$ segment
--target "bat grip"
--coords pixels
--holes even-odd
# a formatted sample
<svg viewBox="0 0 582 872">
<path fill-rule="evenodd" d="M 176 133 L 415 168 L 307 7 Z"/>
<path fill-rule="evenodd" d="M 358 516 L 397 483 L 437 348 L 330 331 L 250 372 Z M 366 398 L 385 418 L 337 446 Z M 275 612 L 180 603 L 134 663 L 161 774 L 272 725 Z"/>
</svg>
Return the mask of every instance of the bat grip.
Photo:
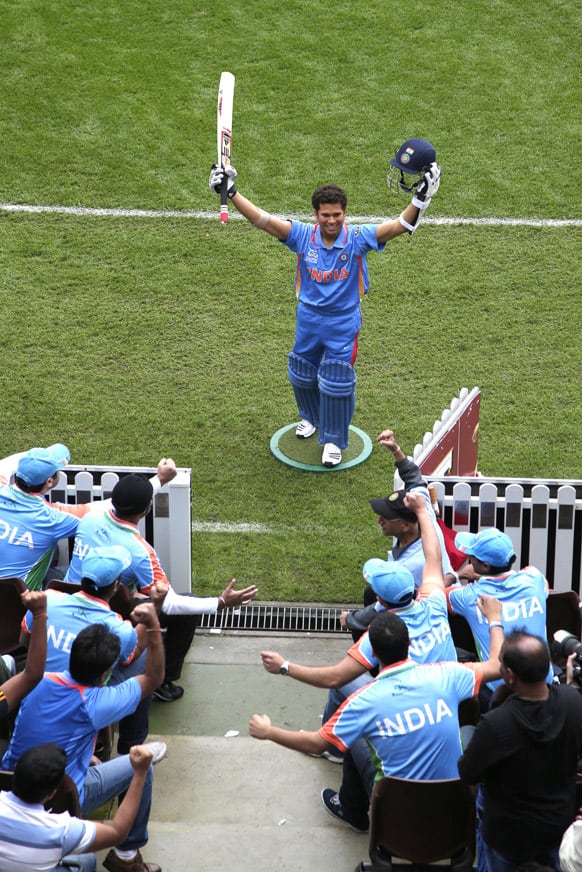
<svg viewBox="0 0 582 872">
<path fill-rule="evenodd" d="M 220 220 L 223 224 L 228 222 L 228 179 L 226 174 L 223 179 L 221 184 L 220 195 Z"/>
</svg>

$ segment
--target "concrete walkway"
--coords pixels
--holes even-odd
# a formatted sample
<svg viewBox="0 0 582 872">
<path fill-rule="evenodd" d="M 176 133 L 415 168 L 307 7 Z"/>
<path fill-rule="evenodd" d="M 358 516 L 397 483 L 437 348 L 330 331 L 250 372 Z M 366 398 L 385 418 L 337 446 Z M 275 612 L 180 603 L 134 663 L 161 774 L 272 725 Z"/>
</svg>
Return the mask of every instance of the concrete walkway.
<svg viewBox="0 0 582 872">
<path fill-rule="evenodd" d="M 156 766 L 149 844 L 143 851 L 144 859 L 159 862 L 164 872 L 191 872 L 195 870 L 232 870 L 238 872 L 351 872 L 361 860 L 368 859 L 367 836 L 354 833 L 331 818 L 321 804 L 320 794 L 323 787 L 339 787 L 342 768 L 323 759 L 314 759 L 273 744 L 252 739 L 248 734 L 248 720 L 254 712 L 267 713 L 277 725 L 310 730 L 319 728 L 326 692 L 281 676 L 273 676 L 264 671 L 259 654 L 262 649 L 275 649 L 292 661 L 315 665 L 335 662 L 345 654 L 352 638 L 348 635 L 329 635 L 214 632 L 196 635 L 183 672 L 184 698 L 171 704 L 154 703 L 150 720 L 151 738 L 163 738 L 168 744 L 168 757 Z M 238 731 L 238 736 L 226 737 L 228 731 Z"/>
</svg>

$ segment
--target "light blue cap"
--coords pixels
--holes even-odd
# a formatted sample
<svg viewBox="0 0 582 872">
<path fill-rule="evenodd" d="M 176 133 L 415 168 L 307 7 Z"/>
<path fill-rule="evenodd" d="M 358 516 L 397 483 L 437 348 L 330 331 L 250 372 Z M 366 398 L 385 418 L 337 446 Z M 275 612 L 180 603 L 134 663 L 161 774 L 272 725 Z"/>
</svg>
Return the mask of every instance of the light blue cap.
<svg viewBox="0 0 582 872">
<path fill-rule="evenodd" d="M 415 588 L 414 578 L 407 568 L 399 565 L 397 561 L 387 561 L 377 558 L 370 558 L 363 567 L 363 575 L 377 595 L 392 607 L 397 607 L 408 604 L 412 599 Z"/>
<path fill-rule="evenodd" d="M 512 542 L 509 536 L 495 528 L 486 528 L 475 534 L 466 532 L 459 532 L 455 538 L 455 546 L 462 552 L 494 567 L 506 567 L 516 555 Z"/>
<path fill-rule="evenodd" d="M 81 566 L 81 577 L 90 579 L 97 588 L 107 587 L 117 580 L 122 573 L 131 563 L 132 558 L 130 552 L 122 546 L 113 545 L 92 548 L 88 554 L 83 558 Z"/>
<path fill-rule="evenodd" d="M 19 459 L 16 476 L 20 478 L 29 486 L 42 485 L 50 477 L 69 463 L 70 459 L 70 453 L 67 447 L 59 442 L 46 448 L 36 447 L 31 449 Z"/>
</svg>

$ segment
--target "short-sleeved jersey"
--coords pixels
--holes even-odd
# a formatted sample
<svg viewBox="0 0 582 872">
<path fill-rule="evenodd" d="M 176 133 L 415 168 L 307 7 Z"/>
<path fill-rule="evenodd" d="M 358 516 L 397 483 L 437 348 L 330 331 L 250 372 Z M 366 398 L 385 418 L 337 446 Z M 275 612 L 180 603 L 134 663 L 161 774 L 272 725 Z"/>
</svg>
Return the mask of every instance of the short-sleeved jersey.
<svg viewBox="0 0 582 872">
<path fill-rule="evenodd" d="M 350 696 L 321 728 L 320 733 L 326 741 L 345 751 L 359 738 L 367 739 L 377 770 L 377 778 L 387 775 L 411 779 L 437 780 L 458 777 L 457 762 L 462 753 L 458 715 L 458 703 L 479 693 L 480 675 L 459 663 L 417 664 L 408 660 L 384 668 L 375 679 Z"/>
<path fill-rule="evenodd" d="M 40 589 L 46 572 L 50 565 L 56 544 L 60 539 L 67 538 L 75 534 L 80 520 L 74 516 L 51 507 L 41 494 L 28 494 L 14 486 L 0 486 L 0 577 L 18 576 L 23 579 L 30 589 Z"/>
<path fill-rule="evenodd" d="M 409 607 L 393 611 L 407 624 L 410 638 L 409 655 L 412 660 L 418 663 L 431 663 L 443 661 L 455 661 L 457 657 L 448 617 L 447 601 L 444 591 L 435 588 L 428 596 L 419 596 Z M 368 633 L 366 631 L 348 651 L 349 655 L 368 670 L 378 666 L 378 660 L 372 649 Z"/>
<path fill-rule="evenodd" d="M 2 768 L 13 769 L 20 756 L 27 750 L 50 740 L 63 748 L 67 755 L 67 772 L 75 782 L 82 806 L 84 791 L 84 782 L 94 748 L 96 736 L 99 730 L 135 711 L 141 699 L 141 686 L 137 678 L 131 678 L 115 686 L 84 686 L 77 683 L 68 672 L 46 673 L 38 685 L 23 699 L 16 720 L 13 734 L 8 748 L 2 759 Z"/>
<path fill-rule="evenodd" d="M 121 646 L 119 663 L 123 665 L 130 663 L 136 652 L 138 642 L 136 632 L 132 624 L 111 609 L 108 603 L 80 591 L 71 595 L 54 590 L 47 590 L 47 651 L 45 672 L 57 672 L 67 670 L 72 643 L 79 632 L 95 622 L 103 624 L 120 639 Z M 32 630 L 33 615 L 29 610 L 23 618 L 22 627 L 25 633 L 30 634 Z"/>
<path fill-rule="evenodd" d="M 147 594 L 156 581 L 161 581 L 168 586 L 169 582 L 154 549 L 143 537 L 135 524 L 116 518 L 111 510 L 104 513 L 90 513 L 83 518 L 78 527 L 69 568 L 66 575 L 66 580 L 80 584 L 82 576 L 81 570 L 82 560 L 92 548 L 113 545 L 124 546 L 131 553 L 131 565 L 121 574 L 121 580 L 131 589 L 137 588 L 141 592 Z"/>
<path fill-rule="evenodd" d="M 502 603 L 502 621 L 505 635 L 516 629 L 524 629 L 531 634 L 546 638 L 546 601 L 548 594 L 546 579 L 537 568 L 530 566 L 518 571 L 512 571 L 496 577 L 482 577 L 477 581 L 462 587 L 453 587 L 446 589 L 450 610 L 463 616 L 467 621 L 473 634 L 479 659 L 484 661 L 489 658 L 490 644 L 489 624 L 477 606 L 477 600 L 483 593 L 497 598 Z M 487 683 L 492 689 L 502 684 L 502 680 Z M 548 677 L 551 681 L 551 672 Z"/>
<path fill-rule="evenodd" d="M 288 238 L 282 242 L 297 255 L 297 264 L 295 284 L 296 294 L 300 302 L 325 310 L 331 314 L 346 313 L 358 307 L 362 296 L 368 292 L 369 284 L 366 256 L 370 250 L 382 251 L 386 243 L 379 243 L 376 237 L 377 224 L 352 225 L 344 224 L 332 247 L 328 248 L 322 240 L 319 226 L 293 220 Z"/>
<path fill-rule="evenodd" d="M 42 805 L 25 803 L 9 791 L 0 793 L 0 869 L 4 872 L 51 872 L 64 855 L 86 853 L 95 839 L 96 828 L 95 822 L 72 817 L 66 812 L 58 814 L 47 812 Z"/>
</svg>

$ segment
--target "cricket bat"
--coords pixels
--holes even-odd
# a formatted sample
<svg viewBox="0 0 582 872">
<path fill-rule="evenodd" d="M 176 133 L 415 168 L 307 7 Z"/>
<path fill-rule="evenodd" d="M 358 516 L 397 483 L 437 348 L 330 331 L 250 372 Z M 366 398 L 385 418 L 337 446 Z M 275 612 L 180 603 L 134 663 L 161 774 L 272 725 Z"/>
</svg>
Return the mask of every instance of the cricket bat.
<svg viewBox="0 0 582 872">
<path fill-rule="evenodd" d="M 232 122 L 235 78 L 233 74 L 225 71 L 221 73 L 218 95 L 217 122 L 217 140 L 218 164 L 224 168 L 228 167 L 231 162 L 232 130 Z M 220 220 L 223 224 L 228 222 L 228 201 L 227 190 L 228 180 L 225 175 L 222 183 L 221 190 Z"/>
</svg>

